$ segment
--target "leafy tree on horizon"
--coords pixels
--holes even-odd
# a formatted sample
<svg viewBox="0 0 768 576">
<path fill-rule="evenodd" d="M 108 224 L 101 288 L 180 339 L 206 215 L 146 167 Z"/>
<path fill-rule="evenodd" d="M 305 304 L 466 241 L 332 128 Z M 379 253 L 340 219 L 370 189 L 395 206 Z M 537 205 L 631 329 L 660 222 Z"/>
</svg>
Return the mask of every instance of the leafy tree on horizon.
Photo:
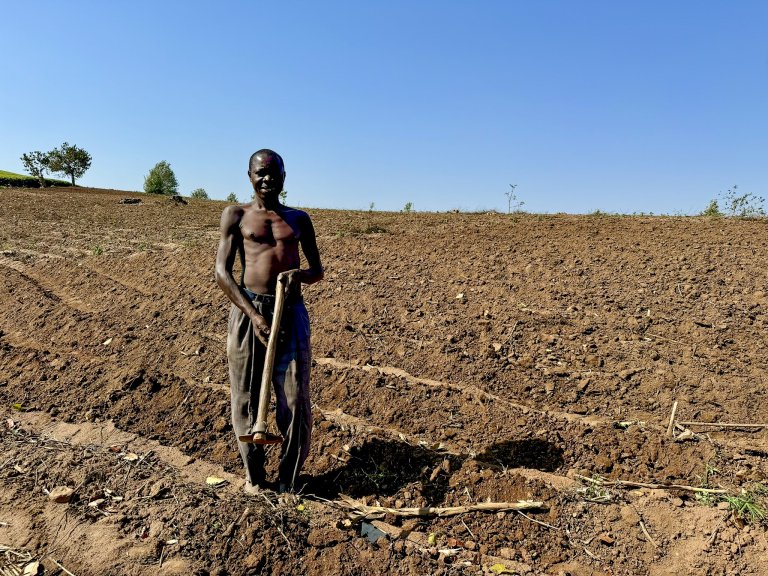
<svg viewBox="0 0 768 576">
<path fill-rule="evenodd" d="M 48 167 L 50 171 L 70 176 L 72 185 L 75 186 L 75 179 L 81 177 L 91 167 L 92 158 L 90 154 L 85 150 L 64 142 L 60 148 L 56 148 L 48 153 Z"/>
<path fill-rule="evenodd" d="M 191 192 L 190 197 L 194 199 L 208 199 L 209 197 L 205 189 L 201 188 L 197 188 Z"/>
<path fill-rule="evenodd" d="M 226 200 L 227 202 L 238 203 L 238 199 L 235 193 L 233 192 L 226 197 Z"/>
<path fill-rule="evenodd" d="M 46 186 L 45 173 L 49 171 L 50 157 L 50 153 L 45 153 L 38 151 L 32 151 L 34 152 L 24 153 L 20 158 L 26 171 L 32 176 L 38 179 L 40 187 L 43 188 Z"/>
<path fill-rule="evenodd" d="M 145 193 L 167 195 L 176 195 L 178 190 L 178 183 L 174 173 L 169 163 L 165 161 L 160 161 L 153 167 L 145 178 L 144 183 L 144 189 Z"/>
</svg>

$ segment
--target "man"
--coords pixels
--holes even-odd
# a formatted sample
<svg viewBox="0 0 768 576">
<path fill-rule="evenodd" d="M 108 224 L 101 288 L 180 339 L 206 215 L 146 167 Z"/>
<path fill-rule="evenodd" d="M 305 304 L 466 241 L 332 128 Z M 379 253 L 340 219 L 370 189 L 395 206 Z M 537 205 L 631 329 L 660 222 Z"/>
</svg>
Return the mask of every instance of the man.
<svg viewBox="0 0 768 576">
<path fill-rule="evenodd" d="M 283 437 L 278 479 L 280 491 L 291 491 L 309 451 L 312 422 L 309 388 L 309 375 L 311 362 L 309 320 L 301 295 L 301 284 L 312 284 L 324 278 L 312 222 L 306 213 L 280 204 L 280 196 L 286 175 L 282 158 L 271 150 L 261 149 L 250 157 L 248 174 L 254 190 L 254 199 L 250 204 L 228 206 L 223 212 L 220 227 L 221 235 L 216 258 L 216 282 L 232 302 L 228 323 L 227 353 L 229 364 L 233 426 L 246 472 L 245 492 L 253 494 L 266 484 L 264 446 L 239 441 L 239 437 L 250 433 L 255 420 L 265 353 L 270 331 L 278 274 L 283 273 L 287 280 L 285 304 L 276 353 L 272 382 L 276 400 L 276 423 Z M 242 269 L 240 281 L 234 280 L 233 267 L 238 253 Z M 300 270 L 299 245 L 309 267 Z"/>
</svg>

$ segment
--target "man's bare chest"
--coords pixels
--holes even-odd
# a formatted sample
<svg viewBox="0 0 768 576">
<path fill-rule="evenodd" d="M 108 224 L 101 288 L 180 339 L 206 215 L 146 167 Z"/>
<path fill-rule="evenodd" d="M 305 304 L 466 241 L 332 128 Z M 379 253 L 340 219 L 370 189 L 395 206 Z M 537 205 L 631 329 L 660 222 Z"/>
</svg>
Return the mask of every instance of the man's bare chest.
<svg viewBox="0 0 768 576">
<path fill-rule="evenodd" d="M 275 214 L 266 213 L 268 214 L 245 215 L 240 223 L 240 227 L 243 238 L 246 243 L 253 242 L 259 244 L 273 245 L 280 244 L 296 244 L 299 240 L 299 231 L 295 229 L 287 222 Z"/>
</svg>

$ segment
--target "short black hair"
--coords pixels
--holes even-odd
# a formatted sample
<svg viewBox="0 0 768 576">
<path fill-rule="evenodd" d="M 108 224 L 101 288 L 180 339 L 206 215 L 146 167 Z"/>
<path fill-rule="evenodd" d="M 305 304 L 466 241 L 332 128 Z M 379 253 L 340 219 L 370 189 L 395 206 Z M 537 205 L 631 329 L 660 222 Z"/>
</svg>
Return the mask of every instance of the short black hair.
<svg viewBox="0 0 768 576">
<path fill-rule="evenodd" d="M 282 158 L 279 154 L 274 151 L 270 149 L 260 149 L 252 154 L 249 160 L 248 171 L 250 174 L 253 164 L 258 156 L 271 156 L 279 161 L 283 174 L 285 171 L 285 167 L 284 162 Z"/>
</svg>

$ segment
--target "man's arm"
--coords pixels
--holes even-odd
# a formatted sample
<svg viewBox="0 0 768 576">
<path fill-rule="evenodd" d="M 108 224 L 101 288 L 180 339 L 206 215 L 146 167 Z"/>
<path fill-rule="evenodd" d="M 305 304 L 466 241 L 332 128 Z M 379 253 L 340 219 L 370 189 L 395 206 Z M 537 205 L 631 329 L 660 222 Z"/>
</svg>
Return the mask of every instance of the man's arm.
<svg viewBox="0 0 768 576">
<path fill-rule="evenodd" d="M 307 214 L 302 212 L 300 217 L 297 221 L 300 233 L 300 244 L 304 255 L 308 265 L 306 269 L 288 271 L 286 274 L 288 277 L 288 289 L 289 293 L 301 284 L 313 284 L 323 279 L 324 275 L 324 271 L 321 262 L 314 229 L 310 218 Z"/>
<path fill-rule="evenodd" d="M 266 346 L 270 329 L 265 319 L 256 310 L 250 300 L 237 283 L 233 276 L 233 268 L 238 249 L 242 243 L 242 236 L 239 226 L 244 210 L 238 206 L 228 206 L 222 213 L 220 228 L 220 240 L 216 255 L 215 276 L 217 284 L 224 292 L 233 304 L 239 308 L 243 313 L 251 319 L 256 337 Z"/>
</svg>

